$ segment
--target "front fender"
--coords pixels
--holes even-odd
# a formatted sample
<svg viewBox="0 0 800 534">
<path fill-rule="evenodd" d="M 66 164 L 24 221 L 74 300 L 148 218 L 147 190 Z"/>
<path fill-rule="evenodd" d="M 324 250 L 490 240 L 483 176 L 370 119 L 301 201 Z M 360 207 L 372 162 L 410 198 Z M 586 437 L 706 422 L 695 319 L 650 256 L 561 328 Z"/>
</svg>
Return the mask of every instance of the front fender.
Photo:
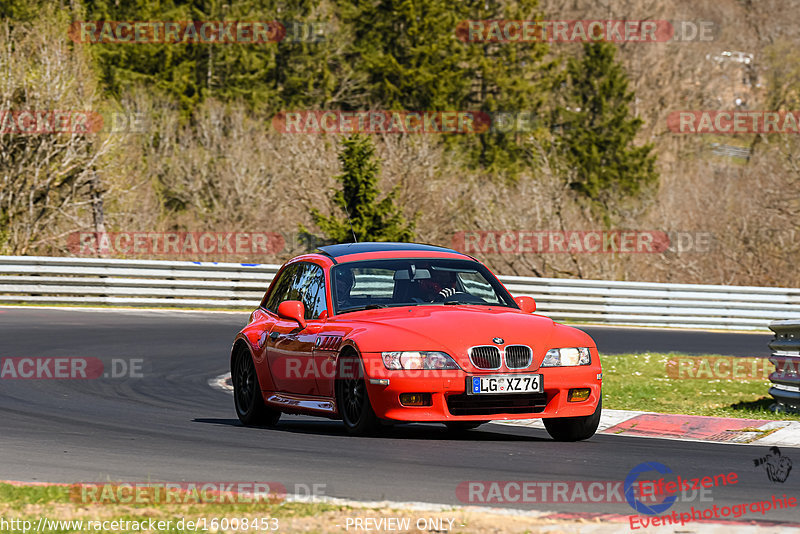
<svg viewBox="0 0 800 534">
<path fill-rule="evenodd" d="M 249 357 L 253 358 L 257 377 L 261 391 L 275 391 L 275 386 L 272 377 L 267 358 L 265 356 L 265 350 L 267 335 L 266 331 L 260 331 L 255 328 L 246 328 L 236 334 L 231 352 L 230 363 L 231 373 L 234 374 L 234 359 L 238 350 L 246 350 Z"/>
</svg>

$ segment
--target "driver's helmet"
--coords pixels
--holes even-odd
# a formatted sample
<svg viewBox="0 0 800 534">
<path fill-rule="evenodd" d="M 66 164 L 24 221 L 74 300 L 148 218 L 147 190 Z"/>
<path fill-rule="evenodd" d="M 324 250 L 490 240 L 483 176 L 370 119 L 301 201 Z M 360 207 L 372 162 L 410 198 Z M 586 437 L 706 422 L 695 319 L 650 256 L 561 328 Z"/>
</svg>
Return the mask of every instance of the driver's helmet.
<svg viewBox="0 0 800 534">
<path fill-rule="evenodd" d="M 334 270 L 334 282 L 336 290 L 336 296 L 339 301 L 349 298 L 351 290 L 354 284 L 354 278 L 351 270 L 346 268 L 342 268 Z"/>
<path fill-rule="evenodd" d="M 420 286 L 425 295 L 432 298 L 445 288 L 455 288 L 456 284 L 455 273 L 448 271 L 435 270 L 431 269 L 431 278 L 420 280 Z"/>
</svg>

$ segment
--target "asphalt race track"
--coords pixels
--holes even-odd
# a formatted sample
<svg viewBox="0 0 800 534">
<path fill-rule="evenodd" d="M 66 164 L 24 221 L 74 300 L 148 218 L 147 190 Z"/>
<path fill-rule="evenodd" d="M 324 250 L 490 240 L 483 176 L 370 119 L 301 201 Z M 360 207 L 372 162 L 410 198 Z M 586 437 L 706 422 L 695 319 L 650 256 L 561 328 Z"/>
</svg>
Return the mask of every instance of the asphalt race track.
<svg viewBox="0 0 800 534">
<path fill-rule="evenodd" d="M 754 468 L 753 459 L 768 452 L 765 447 L 700 443 L 599 435 L 586 442 L 562 444 L 551 441 L 544 431 L 491 424 L 455 437 L 439 425 L 402 425 L 377 438 L 354 438 L 346 436 L 339 422 L 306 417 L 284 417 L 275 429 L 245 428 L 236 419 L 231 395 L 211 388 L 207 380 L 227 371 L 230 340 L 246 319 L 246 314 L 197 313 L 19 308 L 0 308 L 0 357 L 75 356 L 100 358 L 109 369 L 111 359 L 141 359 L 141 371 L 134 376 L 88 380 L 0 380 L 0 479 L 55 482 L 154 481 L 278 481 L 291 490 L 324 483 L 326 495 L 361 500 L 417 501 L 459 504 L 455 488 L 463 481 L 523 480 L 532 481 L 621 481 L 638 464 L 652 460 L 666 465 L 686 479 L 736 471 L 739 483 L 713 491 L 713 502 L 694 502 L 696 507 L 724 506 L 771 498 L 772 494 L 798 496 L 800 473 L 794 473 L 782 484 L 770 482 L 762 468 Z M 585 329 L 596 337 L 601 352 L 661 351 L 709 352 L 744 356 L 767 354 L 768 334 L 741 334 L 595 327 Z M 510 504 L 514 507 L 573 512 L 633 512 L 627 504 Z M 763 519 L 796 520 L 796 510 L 769 512 Z M 787 448 L 783 453 L 800 463 L 800 450 Z M 689 503 L 678 503 L 675 511 L 689 510 Z"/>
</svg>

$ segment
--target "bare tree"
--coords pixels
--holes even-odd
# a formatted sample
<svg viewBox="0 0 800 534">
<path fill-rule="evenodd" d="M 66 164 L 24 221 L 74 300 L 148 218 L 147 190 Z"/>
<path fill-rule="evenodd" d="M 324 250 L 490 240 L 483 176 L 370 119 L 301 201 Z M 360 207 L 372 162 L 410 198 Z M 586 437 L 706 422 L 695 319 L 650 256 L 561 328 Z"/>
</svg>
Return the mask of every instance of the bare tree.
<svg viewBox="0 0 800 534">
<path fill-rule="evenodd" d="M 0 29 L 0 110 L 2 121 L 0 132 L 0 249 L 11 254 L 25 254 L 41 248 L 58 239 L 67 226 L 76 224 L 88 206 L 93 206 L 97 222 L 102 223 L 101 203 L 102 188 L 96 171 L 113 145 L 113 137 L 101 138 L 92 132 L 100 127 L 95 111 L 98 100 L 93 74 L 84 50 L 70 47 L 66 38 L 67 21 L 60 15 L 47 10 L 40 20 L 32 24 L 15 24 L 12 30 L 6 22 Z M 59 120 L 70 120 L 69 125 Z"/>
</svg>

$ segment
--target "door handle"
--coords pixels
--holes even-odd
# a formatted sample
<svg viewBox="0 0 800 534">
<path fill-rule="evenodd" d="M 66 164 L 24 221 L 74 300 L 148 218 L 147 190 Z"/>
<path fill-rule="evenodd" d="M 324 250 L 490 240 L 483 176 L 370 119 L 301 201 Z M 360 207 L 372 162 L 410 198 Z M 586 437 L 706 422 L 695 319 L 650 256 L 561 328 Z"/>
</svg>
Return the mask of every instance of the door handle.
<svg viewBox="0 0 800 534">
<path fill-rule="evenodd" d="M 274 341 L 279 338 L 281 334 L 278 332 L 274 331 L 270 333 L 269 336 L 272 341 Z"/>
</svg>

